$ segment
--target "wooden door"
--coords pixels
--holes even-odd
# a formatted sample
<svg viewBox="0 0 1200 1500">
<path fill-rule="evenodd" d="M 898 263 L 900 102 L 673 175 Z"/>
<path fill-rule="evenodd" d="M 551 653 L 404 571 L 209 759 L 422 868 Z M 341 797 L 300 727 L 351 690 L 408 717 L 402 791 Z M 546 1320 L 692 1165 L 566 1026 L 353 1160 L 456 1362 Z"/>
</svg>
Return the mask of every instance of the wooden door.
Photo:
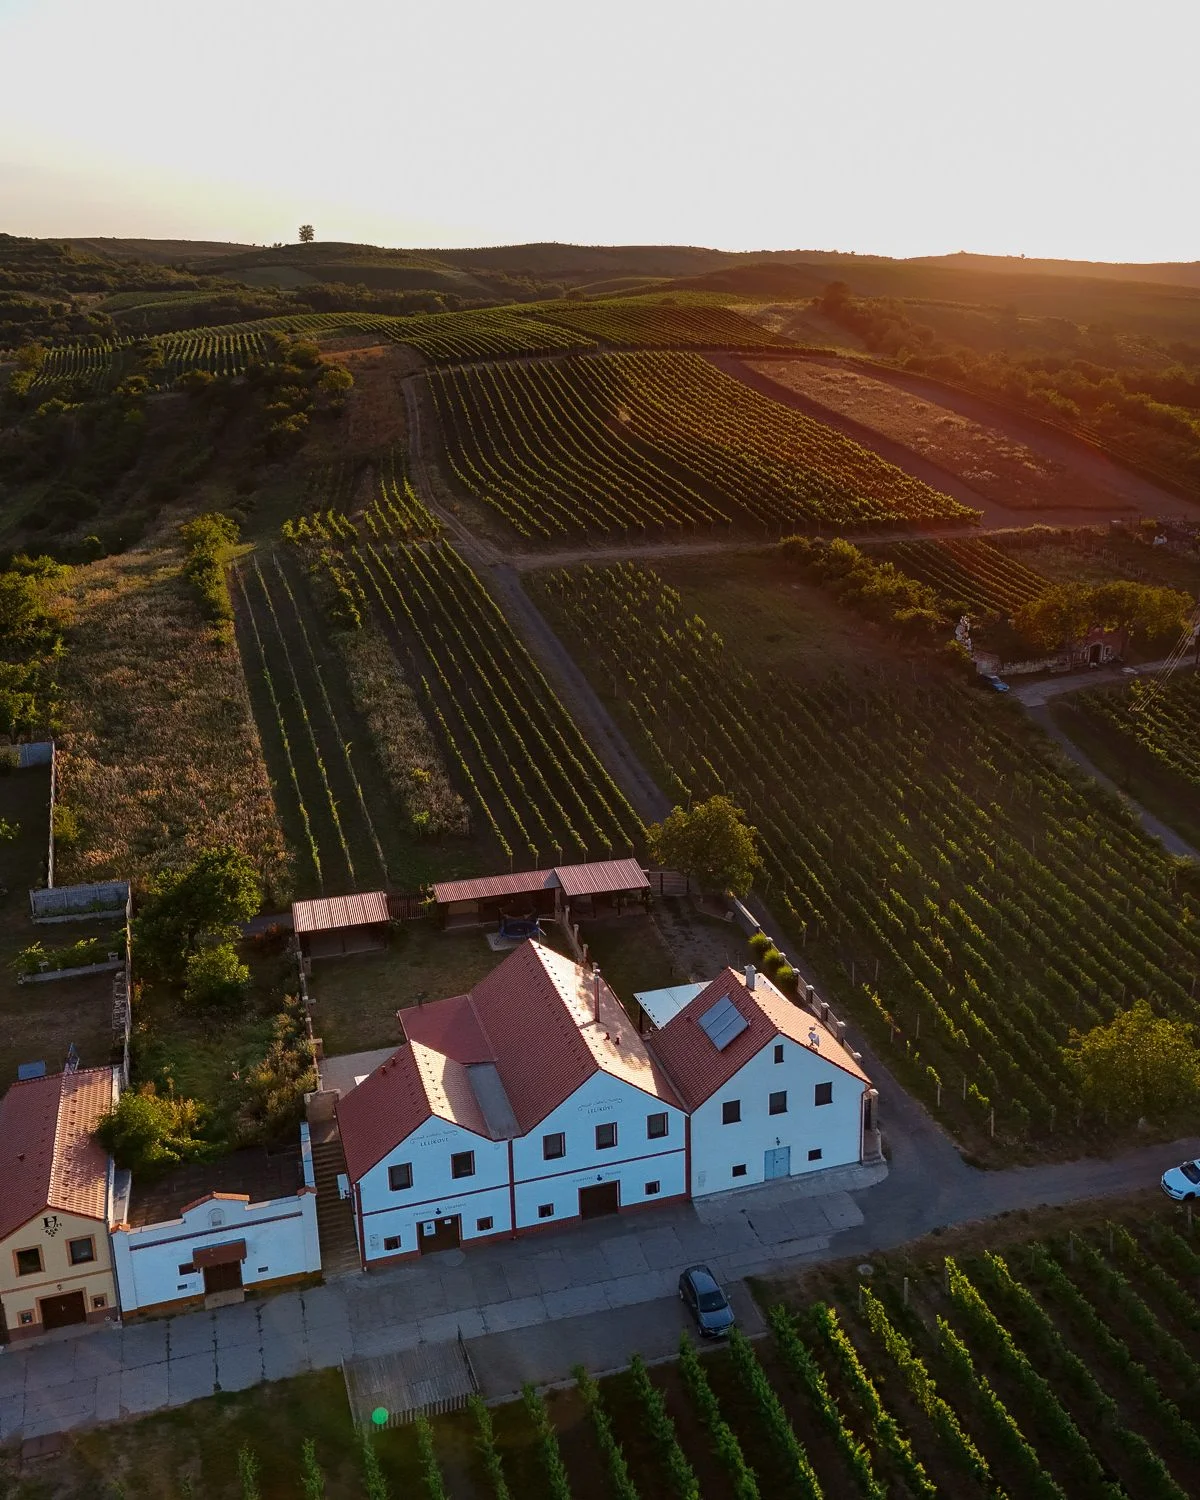
<svg viewBox="0 0 1200 1500">
<path fill-rule="evenodd" d="M 418 1235 L 419 1249 L 422 1254 L 459 1248 L 461 1240 L 461 1217 L 456 1215 L 420 1222 Z"/>
<path fill-rule="evenodd" d="M 86 1302 L 85 1295 L 81 1290 L 70 1293 L 39 1299 L 39 1305 L 43 1328 L 47 1331 L 58 1328 L 86 1322 Z"/>
<path fill-rule="evenodd" d="M 618 1212 L 620 1205 L 620 1188 L 619 1181 L 613 1181 L 579 1189 L 579 1206 L 581 1218 L 586 1219 Z"/>
<path fill-rule="evenodd" d="M 207 1266 L 203 1269 L 205 1294 L 208 1295 L 236 1290 L 243 1286 L 241 1261 L 236 1260 L 226 1263 Z"/>
</svg>

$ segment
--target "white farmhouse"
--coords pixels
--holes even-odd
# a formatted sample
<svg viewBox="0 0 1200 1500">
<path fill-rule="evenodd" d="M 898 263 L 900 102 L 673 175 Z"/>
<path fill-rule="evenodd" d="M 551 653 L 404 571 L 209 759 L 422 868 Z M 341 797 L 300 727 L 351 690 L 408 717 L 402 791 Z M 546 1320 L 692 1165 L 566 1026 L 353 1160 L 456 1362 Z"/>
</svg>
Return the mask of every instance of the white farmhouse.
<svg viewBox="0 0 1200 1500">
<path fill-rule="evenodd" d="M 696 1197 L 863 1160 L 865 1137 L 873 1132 L 873 1090 L 860 1064 L 832 1030 L 783 995 L 767 978 L 748 967 L 744 973 L 729 968 L 708 984 L 640 996 L 644 1011 L 661 1026 L 648 1037 L 648 1048 L 662 1064 L 690 1115 L 690 1193 Z"/>
<path fill-rule="evenodd" d="M 657 1028 L 644 1038 L 602 978 L 534 940 L 517 949 L 469 993 L 400 1013 L 407 1040 L 338 1098 L 336 1108 L 362 1265 L 371 1269 L 404 1257 L 519 1234 L 567 1221 L 725 1190 L 862 1160 L 874 1096 L 863 1069 L 832 1030 L 753 971 L 727 970 L 710 983 L 639 997 Z"/>
<path fill-rule="evenodd" d="M 351 1184 L 362 1264 L 369 1267 L 403 1257 L 687 1195 L 685 1114 L 662 1066 L 648 1051 L 621 1004 L 601 978 L 537 942 L 528 942 L 512 954 L 468 994 L 402 1013 L 407 1041 L 337 1103 L 337 1119 Z"/>
</svg>

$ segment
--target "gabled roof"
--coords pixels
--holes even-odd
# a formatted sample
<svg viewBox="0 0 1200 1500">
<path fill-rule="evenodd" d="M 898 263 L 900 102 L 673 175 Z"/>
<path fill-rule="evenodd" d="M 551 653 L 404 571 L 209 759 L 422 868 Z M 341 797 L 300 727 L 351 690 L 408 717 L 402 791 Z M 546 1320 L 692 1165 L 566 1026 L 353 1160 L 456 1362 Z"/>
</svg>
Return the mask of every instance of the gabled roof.
<svg viewBox="0 0 1200 1500">
<path fill-rule="evenodd" d="M 92 1135 L 97 1123 L 113 1103 L 113 1075 L 110 1067 L 50 1075 L 12 1085 L 0 1103 L 0 1240 L 39 1214 L 56 1211 L 104 1220 L 107 1208 L 108 1154 Z"/>
<path fill-rule="evenodd" d="M 647 1039 L 649 1050 L 660 1062 L 684 1099 L 684 1107 L 692 1111 L 730 1081 L 745 1064 L 780 1034 L 802 1045 L 831 1065 L 868 1084 L 868 1077 L 837 1037 L 814 1016 L 788 999 L 764 975 L 756 974 L 753 991 L 747 988 L 745 974 L 728 967 L 662 1028 Z M 720 1047 L 711 1039 L 700 1020 L 725 1000 L 746 1023 Z M 730 1027 L 719 1033 L 724 1039 Z"/>
<path fill-rule="evenodd" d="M 494 1140 L 528 1132 L 589 1079 L 602 1071 L 676 1107 L 679 1102 L 663 1067 L 650 1055 L 621 1004 L 601 979 L 598 1021 L 593 977 L 575 962 L 532 940 L 515 950 L 469 993 L 400 1013 L 408 1041 L 337 1104 L 337 1117 L 351 1179 L 357 1180 L 433 1114 Z"/>
</svg>

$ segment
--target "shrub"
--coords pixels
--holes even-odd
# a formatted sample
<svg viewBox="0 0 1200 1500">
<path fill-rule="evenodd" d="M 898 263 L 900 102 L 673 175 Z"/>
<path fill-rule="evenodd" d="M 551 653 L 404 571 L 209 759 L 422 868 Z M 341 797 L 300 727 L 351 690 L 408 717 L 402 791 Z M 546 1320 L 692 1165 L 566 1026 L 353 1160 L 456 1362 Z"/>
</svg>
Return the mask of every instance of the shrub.
<svg viewBox="0 0 1200 1500">
<path fill-rule="evenodd" d="M 226 942 L 196 951 L 187 961 L 185 969 L 184 994 L 187 1002 L 200 1006 L 230 1004 L 244 997 L 250 980 L 249 967 L 241 961 L 233 944 Z"/>
<path fill-rule="evenodd" d="M 774 947 L 773 940 L 766 934 L 762 932 L 757 932 L 750 937 L 749 942 L 750 949 L 756 960 L 761 962 L 763 955 Z"/>
<path fill-rule="evenodd" d="M 198 1159 L 208 1154 L 209 1146 L 202 1136 L 204 1109 L 196 1100 L 159 1094 L 151 1082 L 134 1091 L 126 1089 L 115 1106 L 99 1120 L 95 1135 L 120 1167 L 148 1176 L 184 1161 Z"/>
<path fill-rule="evenodd" d="M 791 965 L 784 962 L 777 967 L 773 976 L 774 981 L 778 987 L 786 993 L 795 993 L 798 983 L 798 975 Z"/>
<path fill-rule="evenodd" d="M 78 820 L 72 809 L 56 801 L 52 821 L 55 844 L 66 849 L 77 843 L 80 835 Z"/>
<path fill-rule="evenodd" d="M 760 960 L 762 968 L 769 974 L 773 976 L 785 963 L 784 954 L 773 944 L 762 953 Z"/>
</svg>

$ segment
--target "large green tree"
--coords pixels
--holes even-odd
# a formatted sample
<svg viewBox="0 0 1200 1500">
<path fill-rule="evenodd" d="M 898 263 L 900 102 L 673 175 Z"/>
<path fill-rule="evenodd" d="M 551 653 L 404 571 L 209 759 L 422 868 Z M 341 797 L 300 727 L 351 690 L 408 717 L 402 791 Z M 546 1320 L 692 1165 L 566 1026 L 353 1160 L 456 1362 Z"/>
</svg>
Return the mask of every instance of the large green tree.
<svg viewBox="0 0 1200 1500">
<path fill-rule="evenodd" d="M 757 851 L 757 833 L 745 821 L 743 812 L 728 797 L 717 795 L 687 811 L 677 806 L 663 822 L 651 826 L 646 833 L 651 856 L 660 866 L 694 876 L 704 889 L 746 893 L 752 885 L 755 872 L 762 864 Z"/>
<path fill-rule="evenodd" d="M 1169 1119 L 1181 1109 L 1200 1101 L 1200 1052 L 1196 1044 L 1194 1027 L 1184 1022 L 1157 1016 L 1144 998 L 1106 1023 L 1082 1034 L 1073 1032 L 1063 1056 L 1078 1080 L 1084 1101 L 1093 1109 L 1106 1111 L 1110 1120 Z"/>
<path fill-rule="evenodd" d="M 1093 627 L 1127 631 L 1131 640 L 1146 641 L 1168 639 L 1179 634 L 1192 609 L 1191 597 L 1179 591 L 1123 580 L 1116 580 L 1093 586 L 1069 583 L 1052 588 L 1020 609 L 1013 620 L 1018 631 L 1035 649 L 1051 651 L 1080 639 Z"/>
<path fill-rule="evenodd" d="M 204 850 L 190 866 L 161 874 L 142 898 L 133 936 L 141 964 L 165 977 L 178 978 L 185 973 L 190 959 L 208 944 L 232 941 L 261 905 L 261 887 L 250 858 L 234 847 L 226 845 Z"/>
</svg>

